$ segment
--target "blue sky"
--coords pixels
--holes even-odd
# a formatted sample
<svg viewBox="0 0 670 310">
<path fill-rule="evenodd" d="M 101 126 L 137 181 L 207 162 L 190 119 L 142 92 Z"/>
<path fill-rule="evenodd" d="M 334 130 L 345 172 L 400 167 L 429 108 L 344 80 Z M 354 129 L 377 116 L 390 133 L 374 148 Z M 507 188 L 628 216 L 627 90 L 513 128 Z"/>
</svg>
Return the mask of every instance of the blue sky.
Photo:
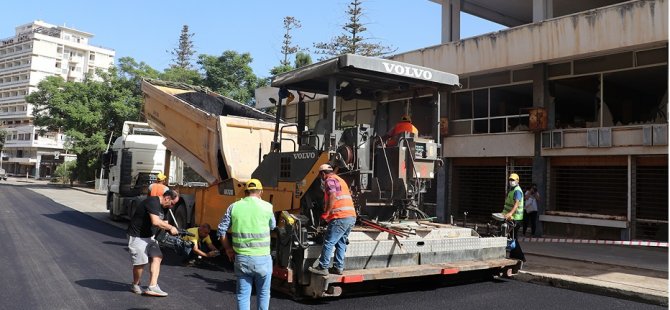
<svg viewBox="0 0 670 310">
<path fill-rule="evenodd" d="M 0 40 L 14 35 L 14 27 L 39 19 L 55 25 L 63 25 L 94 34 L 91 44 L 115 49 L 117 58 L 128 56 L 147 63 L 160 71 L 169 66 L 172 57 L 167 51 L 176 48 L 183 24 L 189 25 L 197 54 L 219 55 L 226 50 L 250 53 L 254 60 L 251 65 L 258 77 L 268 77 L 270 68 L 277 66 L 283 57 L 280 51 L 283 32 L 283 17 L 292 16 L 301 21 L 303 27 L 292 32 L 294 43 L 304 48 L 312 48 L 313 43 L 325 41 L 342 33 L 341 26 L 346 20 L 347 0 L 293 0 L 189 1 L 171 1 L 138 0 L 92 1 L 74 0 L 62 1 L 10 0 L 3 4 L 3 16 L 0 22 Z M 440 44 L 440 6 L 428 0 L 365 0 L 364 5 L 364 21 L 368 30 L 364 34 L 379 43 L 397 48 L 398 53 Z M 503 26 L 461 13 L 461 37 L 465 38 L 503 29 Z"/>
</svg>

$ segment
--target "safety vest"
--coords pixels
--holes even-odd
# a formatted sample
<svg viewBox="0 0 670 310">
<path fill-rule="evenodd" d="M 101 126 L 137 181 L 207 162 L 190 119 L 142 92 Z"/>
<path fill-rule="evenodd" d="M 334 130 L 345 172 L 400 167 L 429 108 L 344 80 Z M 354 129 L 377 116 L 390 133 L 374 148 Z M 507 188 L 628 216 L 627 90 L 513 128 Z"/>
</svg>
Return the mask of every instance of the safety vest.
<svg viewBox="0 0 670 310">
<path fill-rule="evenodd" d="M 513 219 L 518 221 L 523 220 L 523 210 L 524 202 L 523 193 L 520 186 L 516 185 L 513 189 L 509 191 L 507 197 L 505 201 L 504 206 L 503 214 L 507 214 L 513 209 L 514 205 L 514 192 L 519 191 L 521 194 L 521 198 L 518 206 L 515 212 L 512 217 Z"/>
<path fill-rule="evenodd" d="M 160 183 L 154 183 L 150 185 L 150 191 L 149 196 L 163 196 L 163 195 L 168 189 L 169 188 L 165 185 Z"/>
<path fill-rule="evenodd" d="M 327 177 L 329 179 L 334 179 L 338 181 L 340 185 L 340 191 L 334 193 L 335 197 L 334 203 L 329 213 L 326 218 L 326 221 L 330 222 L 333 219 L 337 219 L 351 217 L 356 217 L 356 212 L 354 206 L 353 200 L 348 186 L 344 180 L 335 174 L 332 174 Z M 324 190 L 325 196 L 324 194 L 325 203 L 327 204 L 329 200 L 329 194 L 327 189 Z"/>
<path fill-rule="evenodd" d="M 231 217 L 232 247 L 237 254 L 252 256 L 259 256 L 270 255 L 270 231 L 269 224 L 273 216 L 272 205 L 256 197 L 245 197 L 232 205 Z"/>
<path fill-rule="evenodd" d="M 395 136 L 405 132 L 409 133 L 413 133 L 416 137 L 418 134 L 418 129 L 410 122 L 406 121 L 402 121 L 397 123 L 391 132 L 391 137 L 387 142 L 386 146 L 395 146 L 397 143 L 396 139 L 395 141 Z"/>
</svg>

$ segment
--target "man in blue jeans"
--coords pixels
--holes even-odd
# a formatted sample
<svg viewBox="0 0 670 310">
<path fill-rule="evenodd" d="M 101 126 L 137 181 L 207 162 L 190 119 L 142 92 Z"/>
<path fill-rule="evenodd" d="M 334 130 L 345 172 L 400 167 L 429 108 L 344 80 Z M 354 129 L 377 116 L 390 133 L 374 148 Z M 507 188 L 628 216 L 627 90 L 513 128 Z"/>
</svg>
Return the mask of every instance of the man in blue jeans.
<svg viewBox="0 0 670 310">
<path fill-rule="evenodd" d="M 320 166 L 320 171 L 319 175 L 324 182 L 324 212 L 321 216 L 328 224 L 320 257 L 318 266 L 307 268 L 310 272 L 320 275 L 328 275 L 329 273 L 342 274 L 344 269 L 344 261 L 348 240 L 348 236 L 352 229 L 356 221 L 356 213 L 350 191 L 346 182 L 334 173 L 332 167 L 328 164 L 324 164 Z M 329 271 L 331 256 L 333 253 L 333 248 L 335 248 L 333 267 Z"/>
<path fill-rule="evenodd" d="M 237 279 L 237 286 L 236 290 L 238 309 L 243 310 L 249 310 L 252 287 L 254 283 L 257 291 L 257 309 L 269 309 L 271 280 L 273 263 L 270 254 L 270 233 L 276 226 L 272 204 L 261 200 L 262 184 L 258 179 L 252 179 L 247 182 L 245 191 L 246 197 L 229 206 L 221 222 L 218 226 L 218 235 L 228 258 L 234 262 L 234 268 Z M 232 233 L 232 246 L 226 235 L 229 227 Z"/>
</svg>

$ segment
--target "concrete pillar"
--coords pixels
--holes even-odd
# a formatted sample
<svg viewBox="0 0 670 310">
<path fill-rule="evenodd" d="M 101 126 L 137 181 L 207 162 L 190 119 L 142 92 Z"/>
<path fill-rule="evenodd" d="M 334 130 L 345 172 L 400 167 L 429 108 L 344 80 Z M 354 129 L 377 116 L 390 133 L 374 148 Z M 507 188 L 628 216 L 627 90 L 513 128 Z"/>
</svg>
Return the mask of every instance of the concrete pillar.
<svg viewBox="0 0 670 310">
<path fill-rule="evenodd" d="M 441 40 L 442 44 L 460 40 L 460 16 L 461 0 L 442 0 L 440 4 L 442 5 Z"/>
<path fill-rule="evenodd" d="M 39 179 L 40 175 L 40 171 L 41 159 L 42 155 L 38 153 L 37 155 L 36 153 L 36 158 L 34 176 L 35 180 Z"/>
<path fill-rule="evenodd" d="M 539 216 L 545 213 L 547 202 L 547 194 L 548 182 L 547 178 L 549 166 L 547 158 L 541 156 L 542 145 L 541 144 L 541 132 L 535 132 L 534 154 L 532 168 L 532 183 L 536 184 L 541 197 L 538 203 L 538 220 L 536 234 L 539 236 L 543 234 L 543 226 L 541 221 L 539 221 Z M 545 107 L 549 113 L 549 129 L 553 128 L 553 101 L 549 93 L 547 75 L 547 64 L 538 64 L 533 66 L 533 107 Z"/>
<path fill-rule="evenodd" d="M 532 6 L 533 18 L 533 22 L 539 22 L 548 19 L 553 18 L 553 0 L 533 0 Z"/>
</svg>

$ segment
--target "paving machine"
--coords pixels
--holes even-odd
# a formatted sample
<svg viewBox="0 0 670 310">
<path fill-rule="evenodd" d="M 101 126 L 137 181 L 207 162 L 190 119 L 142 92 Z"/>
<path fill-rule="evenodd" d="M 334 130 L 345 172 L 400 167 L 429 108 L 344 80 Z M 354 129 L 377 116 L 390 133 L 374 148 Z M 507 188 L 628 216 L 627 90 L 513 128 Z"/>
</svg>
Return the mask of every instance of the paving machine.
<svg viewBox="0 0 670 310">
<path fill-rule="evenodd" d="M 243 121 L 206 112 L 172 95 L 189 91 L 157 87 L 144 80 L 145 108 L 148 123 L 164 136 L 169 150 L 177 150 L 184 162 L 202 172 L 210 187 L 194 193 L 196 222 L 217 225 L 226 207 L 243 195 L 243 183 L 250 178 L 257 178 L 264 184 L 263 198 L 272 203 L 278 219 L 278 229 L 273 233 L 272 252 L 274 267 L 272 286 L 294 296 L 318 298 L 339 295 L 353 284 L 380 280 L 401 279 L 429 276 L 447 276 L 482 269 L 493 275 L 510 275 L 518 271 L 520 262 L 506 258 L 507 237 L 481 237 L 475 230 L 436 222 L 426 213 L 426 199 L 442 165 L 439 126 L 440 106 L 449 92 L 459 81 L 456 75 L 418 66 L 384 59 L 347 54 L 278 75 L 271 82 L 277 89 L 277 118 L 269 125 L 267 120 Z M 343 274 L 322 276 L 309 273 L 308 267 L 315 265 L 320 254 L 325 225 L 320 219 L 325 198 L 318 175 L 318 167 L 329 162 L 351 188 L 359 219 L 350 235 Z M 407 111 L 409 102 L 417 98 L 428 98 L 432 118 L 429 132 L 421 132 L 418 137 L 408 132 L 395 137 L 397 144 L 388 147 L 383 139 L 392 113 Z M 338 129 L 338 106 L 352 101 L 365 102 L 377 112 L 370 124 L 361 123 Z M 325 112 L 312 130 L 307 130 L 305 124 L 305 94 L 318 94 L 317 100 L 325 101 Z M 282 109 L 291 97 L 297 98 L 297 125 L 281 122 Z M 229 134 L 231 129 L 244 127 L 238 133 L 244 139 L 242 144 L 225 141 L 241 137 Z M 258 162 L 252 169 L 242 170 L 255 162 L 257 145 Z M 185 118 L 198 119 L 190 126 Z M 247 160 L 234 161 L 241 153 Z M 192 127 L 202 132 L 189 132 Z M 261 130 L 263 135 L 250 135 Z M 205 202 L 199 207 L 197 200 Z"/>
</svg>

